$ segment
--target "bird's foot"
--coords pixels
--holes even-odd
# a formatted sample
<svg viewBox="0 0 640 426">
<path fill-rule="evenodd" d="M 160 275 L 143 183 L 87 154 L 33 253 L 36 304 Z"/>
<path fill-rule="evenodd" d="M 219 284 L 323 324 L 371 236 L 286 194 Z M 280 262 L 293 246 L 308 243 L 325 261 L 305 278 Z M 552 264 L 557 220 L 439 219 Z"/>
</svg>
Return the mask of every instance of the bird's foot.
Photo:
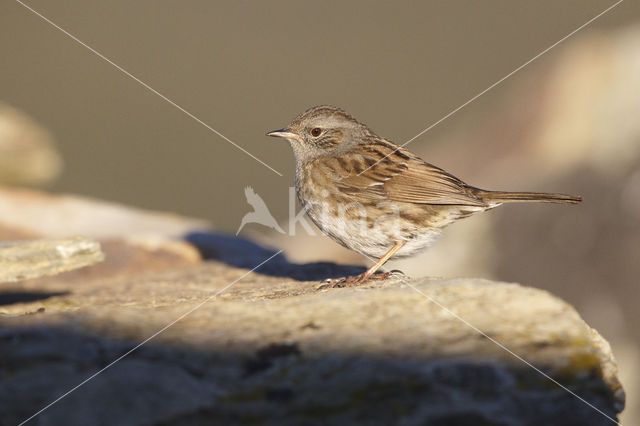
<svg viewBox="0 0 640 426">
<path fill-rule="evenodd" d="M 394 271 L 376 273 L 369 275 L 365 273 L 355 276 L 344 277 L 335 279 L 325 279 L 319 289 L 336 288 L 355 287 L 362 284 L 375 281 L 380 281 L 399 276 L 403 277 L 406 275 L 398 270 L 392 270 Z"/>
</svg>

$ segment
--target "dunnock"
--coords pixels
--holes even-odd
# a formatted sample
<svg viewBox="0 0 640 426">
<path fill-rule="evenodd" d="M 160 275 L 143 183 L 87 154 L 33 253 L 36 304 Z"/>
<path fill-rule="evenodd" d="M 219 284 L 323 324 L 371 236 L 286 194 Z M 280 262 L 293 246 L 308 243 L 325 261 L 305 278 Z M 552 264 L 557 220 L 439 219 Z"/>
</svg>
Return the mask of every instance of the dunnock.
<svg viewBox="0 0 640 426">
<path fill-rule="evenodd" d="M 579 203 L 580 197 L 549 193 L 489 191 L 471 186 L 445 171 L 424 161 L 415 154 L 379 136 L 343 110 L 330 106 L 316 106 L 299 115 L 288 127 L 267 133 L 268 136 L 285 138 L 290 142 L 296 159 L 295 185 L 298 199 L 313 222 L 328 236 L 345 247 L 379 260 L 364 273 L 349 280 L 354 283 L 365 281 L 373 277 L 385 277 L 389 274 L 374 274 L 389 258 L 410 256 L 427 247 L 446 225 L 477 212 L 494 208 L 506 202 L 526 202 Z"/>
</svg>

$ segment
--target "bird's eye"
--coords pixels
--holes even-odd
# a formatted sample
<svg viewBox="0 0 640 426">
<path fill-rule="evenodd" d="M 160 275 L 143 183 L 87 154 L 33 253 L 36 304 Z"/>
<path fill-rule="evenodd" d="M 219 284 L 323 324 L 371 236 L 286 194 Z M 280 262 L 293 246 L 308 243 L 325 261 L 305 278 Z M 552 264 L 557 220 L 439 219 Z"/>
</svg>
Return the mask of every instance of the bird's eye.
<svg viewBox="0 0 640 426">
<path fill-rule="evenodd" d="M 316 137 L 320 135 L 322 131 L 322 129 L 316 127 L 311 130 L 310 133 L 312 136 Z"/>
</svg>

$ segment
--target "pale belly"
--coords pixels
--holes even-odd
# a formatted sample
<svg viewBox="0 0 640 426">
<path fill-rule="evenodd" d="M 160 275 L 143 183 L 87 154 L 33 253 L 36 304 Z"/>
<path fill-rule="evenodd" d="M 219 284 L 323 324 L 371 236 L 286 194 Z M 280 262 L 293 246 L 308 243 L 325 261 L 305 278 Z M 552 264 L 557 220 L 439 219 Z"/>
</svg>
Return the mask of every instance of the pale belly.
<svg viewBox="0 0 640 426">
<path fill-rule="evenodd" d="M 440 236 L 441 228 L 453 220 L 444 220 L 436 226 L 427 226 L 410 221 L 402 217 L 402 213 L 395 215 L 393 211 L 401 211 L 396 207 L 384 206 L 373 213 L 369 212 L 372 217 L 362 214 L 349 214 L 349 212 L 338 214 L 326 211 L 328 207 L 308 202 L 305 206 L 308 215 L 317 227 L 324 233 L 342 246 L 360 253 L 375 260 L 383 256 L 396 242 L 405 241 L 405 245 L 395 254 L 393 258 L 400 258 L 414 255 L 430 246 Z"/>
</svg>

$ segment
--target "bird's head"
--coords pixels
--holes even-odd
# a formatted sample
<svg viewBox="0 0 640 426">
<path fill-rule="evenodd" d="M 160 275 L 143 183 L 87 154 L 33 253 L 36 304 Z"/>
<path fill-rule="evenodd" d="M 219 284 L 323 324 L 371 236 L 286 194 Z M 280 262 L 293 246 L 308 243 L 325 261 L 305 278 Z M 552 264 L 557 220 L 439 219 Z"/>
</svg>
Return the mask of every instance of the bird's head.
<svg viewBox="0 0 640 426">
<path fill-rule="evenodd" d="M 287 139 L 290 143 L 297 161 L 303 163 L 321 157 L 345 152 L 354 147 L 373 133 L 365 125 L 359 122 L 345 111 L 336 107 L 323 105 L 314 107 L 306 111 L 294 119 L 288 127 L 266 133 L 269 136 L 278 137 Z"/>
</svg>

